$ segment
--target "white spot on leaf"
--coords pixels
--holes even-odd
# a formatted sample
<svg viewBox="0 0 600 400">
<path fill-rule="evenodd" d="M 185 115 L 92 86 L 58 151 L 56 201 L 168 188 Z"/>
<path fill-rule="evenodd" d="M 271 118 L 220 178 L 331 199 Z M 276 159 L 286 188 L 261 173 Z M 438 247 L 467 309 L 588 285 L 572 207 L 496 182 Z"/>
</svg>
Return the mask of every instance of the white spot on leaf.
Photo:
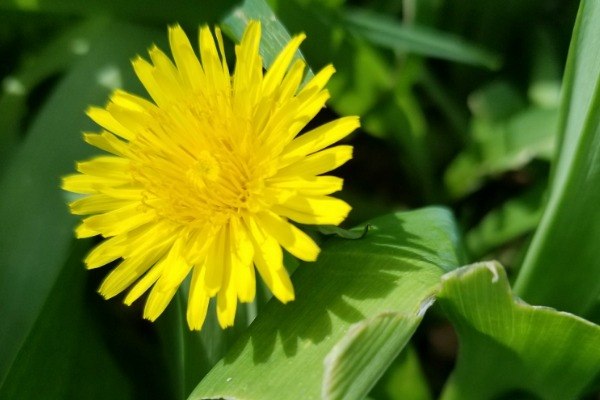
<svg viewBox="0 0 600 400">
<path fill-rule="evenodd" d="M 2 83 L 3 90 L 8 94 L 17 96 L 21 96 L 26 94 L 26 89 L 22 82 L 16 78 L 8 76 L 4 79 Z"/>
<path fill-rule="evenodd" d="M 74 54 L 79 55 L 83 55 L 88 53 L 90 49 L 90 44 L 88 40 L 81 38 L 75 38 L 71 43 L 71 50 Z"/>
<path fill-rule="evenodd" d="M 96 78 L 97 82 L 102 86 L 112 90 L 116 89 L 122 86 L 122 77 L 119 68 L 113 65 L 110 65 L 103 68 L 97 73 Z"/>
</svg>

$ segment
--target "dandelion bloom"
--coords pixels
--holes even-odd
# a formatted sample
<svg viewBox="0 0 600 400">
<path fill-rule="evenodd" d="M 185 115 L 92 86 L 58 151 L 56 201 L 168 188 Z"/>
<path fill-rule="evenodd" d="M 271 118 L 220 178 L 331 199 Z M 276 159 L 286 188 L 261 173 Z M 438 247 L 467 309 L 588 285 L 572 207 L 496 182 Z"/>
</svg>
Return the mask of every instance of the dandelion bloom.
<svg viewBox="0 0 600 400">
<path fill-rule="evenodd" d="M 357 117 L 340 118 L 304 133 L 299 133 L 324 105 L 330 94 L 323 88 L 335 70 L 327 66 L 302 86 L 305 64 L 293 58 L 305 35 L 294 36 L 264 74 L 259 49 L 261 27 L 259 22 L 253 21 L 248 24 L 240 44 L 235 48 L 236 64 L 232 75 L 225 58 L 222 35 L 217 27 L 214 37 L 207 26 L 199 30 L 200 60 L 180 26 L 169 28 L 169 40 L 174 62 L 155 46 L 149 50 L 151 64 L 139 57 L 133 61 L 133 67 L 153 102 L 117 89 L 106 108 L 91 107 L 86 113 L 105 130 L 98 134 L 84 133 L 86 142 L 109 153 L 77 164 L 78 173 L 64 178 L 63 189 L 85 195 L 70 204 L 71 213 L 87 216 L 75 231 L 79 238 L 101 235 L 104 239 L 85 259 L 87 268 L 97 268 L 116 260 L 120 262 L 106 277 L 98 291 L 108 299 L 131 287 L 123 302 L 130 304 L 151 288 L 144 309 L 144 318 L 155 320 L 164 310 L 181 284 L 191 272 L 187 313 L 190 329 L 200 329 L 205 319 L 209 300 L 215 296 L 218 321 L 223 328 L 233 325 L 237 302 L 253 302 L 256 289 L 255 268 L 274 295 L 284 303 L 294 299 L 294 290 L 283 264 L 282 247 L 300 260 L 315 261 L 320 250 L 311 238 L 289 220 L 304 224 L 340 224 L 351 209 L 344 201 L 328 196 L 342 188 L 342 178 L 324 175 L 352 157 L 352 146 L 342 145 L 326 148 L 346 136 L 360 125 Z"/>
</svg>

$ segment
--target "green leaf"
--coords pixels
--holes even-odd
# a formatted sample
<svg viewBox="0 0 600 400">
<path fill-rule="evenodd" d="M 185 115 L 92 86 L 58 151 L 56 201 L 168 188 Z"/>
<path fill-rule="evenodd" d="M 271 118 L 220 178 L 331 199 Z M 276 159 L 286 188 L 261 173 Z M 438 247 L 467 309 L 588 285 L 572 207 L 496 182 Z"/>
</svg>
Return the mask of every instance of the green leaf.
<svg viewBox="0 0 600 400">
<path fill-rule="evenodd" d="M 471 265 L 445 274 L 438 300 L 458 332 L 460 348 L 456 368 L 441 396 L 442 400 L 470 400 L 495 399 L 517 393 L 525 393 L 549 400 L 577 399 L 600 371 L 600 327 L 574 315 L 543 307 L 530 306 L 513 297 L 504 269 L 497 262 L 485 262 Z"/>
<path fill-rule="evenodd" d="M 469 95 L 468 100 L 468 105 L 470 110 L 474 117 L 489 120 L 501 121 L 514 115 L 525 107 L 526 103 L 516 87 L 508 82 L 500 80 L 489 83 L 478 89 Z"/>
<path fill-rule="evenodd" d="M 558 115 L 557 110 L 534 107 L 530 107 L 508 119 L 497 122 L 479 118 L 473 120 L 472 132 L 476 142 L 470 147 L 455 158 L 446 171 L 444 178 L 448 190 L 453 197 L 457 198 L 465 196 L 480 188 L 488 177 L 495 176 L 511 170 L 519 169 L 535 158 L 544 159 L 551 158 L 556 146 L 556 131 Z"/>
<path fill-rule="evenodd" d="M 536 31 L 534 36 L 535 42 L 532 48 L 533 52 L 533 56 L 531 72 L 531 79 L 528 90 L 528 96 L 532 103 L 543 107 L 554 108 L 558 108 L 560 104 L 560 96 L 563 61 L 559 55 L 552 35 L 558 33 L 551 28 Z"/>
<path fill-rule="evenodd" d="M 473 258 L 477 259 L 484 255 L 491 250 L 500 246 L 526 233 L 533 231 L 537 226 L 541 217 L 542 211 L 542 199 L 545 189 L 545 184 L 537 184 L 522 194 L 514 198 L 509 199 L 499 207 L 486 214 L 479 224 L 466 233 L 465 241 L 468 249 Z"/>
<path fill-rule="evenodd" d="M 407 399 L 414 400 L 433 400 L 431 390 L 421 367 L 417 353 L 413 346 L 407 346 L 386 371 L 384 375 L 370 394 L 375 399 L 384 400 L 403 400 Z"/>
<path fill-rule="evenodd" d="M 236 314 L 236 323 L 234 327 L 225 331 L 220 327 L 216 317 L 216 308 L 214 302 L 210 304 L 206 320 L 201 331 L 190 331 L 185 318 L 189 286 L 189 281 L 184 283 L 165 312 L 155 323 L 162 346 L 153 350 L 162 350 L 166 364 L 166 370 L 169 376 L 170 382 L 175 382 L 175 387 L 177 391 L 177 398 L 182 399 L 187 398 L 198 382 L 224 355 L 239 336 L 253 320 L 259 308 L 263 307 L 270 296 L 265 290 L 257 290 L 257 296 L 253 303 L 239 305 Z"/>
<path fill-rule="evenodd" d="M 381 370 L 372 366 L 377 365 L 390 365 L 398 354 L 398 349 L 403 349 L 421 321 L 422 316 L 432 302 L 431 298 L 424 303 L 419 311 L 413 315 L 404 315 L 397 313 L 382 313 L 370 319 L 352 325 L 342 340 L 335 345 L 324 360 L 324 370 L 322 391 L 321 395 L 323 399 L 363 398 L 382 374 Z"/>
<path fill-rule="evenodd" d="M 322 392 L 328 398 L 358 399 L 364 396 L 404 346 L 436 291 L 442 274 L 460 264 L 461 254 L 454 222 L 448 211 L 438 208 L 428 208 L 411 212 L 392 214 L 369 221 L 373 228 L 363 239 L 351 241 L 333 238 L 326 242 L 317 262 L 300 265 L 293 277 L 297 300 L 285 306 L 273 299 L 224 359 L 217 364 L 192 393 L 190 399 L 215 398 L 276 399 L 319 399 Z M 339 371 L 351 372 L 351 376 L 339 375 Z M 359 353 L 364 356 L 359 363 L 356 357 Z M 381 345 L 372 346 L 373 340 Z"/>
<path fill-rule="evenodd" d="M 89 393 L 104 393 L 106 385 L 118 378 L 111 392 L 116 396 L 126 398 L 134 393 L 129 377 L 124 380 L 115 356 L 102 346 L 103 340 L 96 336 L 91 310 L 85 309 L 80 289 L 97 298 L 94 286 L 86 286 L 82 275 L 93 273 L 83 271 L 82 250 L 70 257 L 75 218 L 69 215 L 64 192 L 59 188 L 61 175 L 73 172 L 74 162 L 93 154 L 93 149 L 82 141 L 81 130 L 96 128 L 83 113 L 88 104 L 104 104 L 109 91 L 119 84 L 131 90 L 135 79 L 128 60 L 145 49 L 154 39 L 165 35 L 148 29 L 104 21 L 97 23 L 94 31 L 89 36 L 89 54 L 78 61 L 56 88 L 34 121 L 22 145 L 18 148 L 0 181 L 0 218 L 3 228 L 0 232 L 0 299 L 3 320 L 0 326 L 0 398 L 34 398 L 63 398 L 68 391 L 76 398 L 88 398 Z M 97 357 L 99 361 L 98 370 L 75 377 L 72 368 L 93 362 Z M 126 336 L 119 327 L 110 332 L 126 344 Z M 89 336 L 93 342 L 88 350 L 78 350 Z M 47 346 L 43 338 L 53 338 L 59 345 Z M 134 359 L 125 351 L 118 362 Z M 30 388 L 45 389 L 51 386 L 52 392 L 39 391 L 35 393 Z M 104 313 L 111 304 L 102 302 Z M 61 370 L 61 378 L 50 383 Z M 3 397 L 3 390 L 14 395 Z M 49 385 L 41 388 L 42 381 Z"/>
<path fill-rule="evenodd" d="M 269 67 L 287 43 L 291 40 L 291 36 L 268 5 L 265 0 L 244 0 L 242 5 L 236 8 L 223 20 L 222 24 L 225 31 L 238 41 L 242 38 L 246 26 L 250 20 L 259 20 L 261 23 L 262 33 L 260 47 L 260 53 L 263 59 L 263 64 L 265 68 Z M 310 78 L 314 75 L 307 64 L 305 80 Z M 295 59 L 305 59 L 299 49 L 295 54 Z"/>
<path fill-rule="evenodd" d="M 336 235 L 339 237 L 347 239 L 352 240 L 360 239 L 367 235 L 371 227 L 368 223 L 360 230 L 350 230 L 344 229 L 338 226 L 332 225 L 326 225 L 318 226 L 317 229 L 321 234 L 330 235 Z"/>
<path fill-rule="evenodd" d="M 597 40 L 600 36 L 600 2 L 585 0 L 580 3 L 579 13 L 573 34 L 565 73 L 559 123 L 560 141 L 560 154 L 554 167 L 549 199 L 540 224 L 537 230 L 515 285 L 516 292 L 530 303 L 547 305 L 584 316 L 600 296 L 600 248 L 597 240 L 600 236 L 600 214 L 597 209 L 600 202 L 600 108 L 600 47 Z"/>
<path fill-rule="evenodd" d="M 159 346 L 155 337 L 139 330 L 131 329 L 139 324 L 138 320 L 131 320 L 111 311 L 111 304 L 103 300 L 94 290 L 99 279 L 89 279 L 91 273 L 83 268 L 80 261 L 89 247 L 89 241 L 77 241 L 69 250 L 69 255 L 37 317 L 33 326 L 22 343 L 17 354 L 0 384 L 0 398 L 5 399 L 104 399 L 112 398 L 127 399 L 160 399 L 171 398 L 174 390 L 173 381 L 169 381 L 159 352 L 155 351 Z M 26 288 L 22 288 L 20 302 L 25 303 L 27 296 L 33 294 Z M 3 319 L 12 323 L 12 316 L 3 313 Z M 11 329 L 17 329 L 19 325 L 13 324 Z"/>
<path fill-rule="evenodd" d="M 404 53 L 411 53 L 469 64 L 483 66 L 493 69 L 498 68 L 500 63 L 498 57 L 492 53 L 469 43 L 462 39 L 453 35 L 422 26 L 412 25 L 404 25 L 385 15 L 378 14 L 364 10 L 347 11 L 343 19 L 348 29 L 376 45 L 389 48 Z"/>
</svg>

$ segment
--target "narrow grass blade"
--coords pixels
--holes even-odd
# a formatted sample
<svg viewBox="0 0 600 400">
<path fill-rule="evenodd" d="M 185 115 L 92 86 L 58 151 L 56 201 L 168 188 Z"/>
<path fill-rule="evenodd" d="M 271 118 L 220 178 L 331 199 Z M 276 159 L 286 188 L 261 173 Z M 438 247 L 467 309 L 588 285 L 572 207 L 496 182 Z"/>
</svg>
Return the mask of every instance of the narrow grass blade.
<svg viewBox="0 0 600 400">
<path fill-rule="evenodd" d="M 274 61 L 276 57 L 284 47 L 292 38 L 286 29 L 273 12 L 265 0 L 244 0 L 242 4 L 236 8 L 224 19 L 222 24 L 225 31 L 238 41 L 241 40 L 244 31 L 247 24 L 250 20 L 257 20 L 261 21 L 262 34 L 260 48 L 260 53 L 263 58 L 263 63 L 266 69 Z M 308 65 L 305 79 L 309 79 L 313 75 Z M 294 58 L 305 59 L 299 49 Z"/>
<path fill-rule="evenodd" d="M 492 53 L 469 43 L 462 39 L 453 35 L 425 27 L 404 25 L 386 16 L 362 10 L 348 11 L 343 19 L 347 27 L 356 34 L 368 40 L 376 45 L 393 49 L 397 51 L 411 53 L 485 67 L 493 69 L 498 68 L 500 63 L 498 57 Z"/>
<path fill-rule="evenodd" d="M 516 292 L 530 303 L 548 305 L 562 310 L 584 315 L 588 312 L 600 294 L 600 248 L 597 241 L 600 236 L 600 214 L 598 210 L 600 199 L 600 47 L 600 2 L 585 0 L 580 3 L 579 13 L 573 34 L 563 85 L 563 94 L 560 113 L 559 131 L 561 136 L 559 157 L 554 168 L 548 203 L 515 285 Z"/>
</svg>

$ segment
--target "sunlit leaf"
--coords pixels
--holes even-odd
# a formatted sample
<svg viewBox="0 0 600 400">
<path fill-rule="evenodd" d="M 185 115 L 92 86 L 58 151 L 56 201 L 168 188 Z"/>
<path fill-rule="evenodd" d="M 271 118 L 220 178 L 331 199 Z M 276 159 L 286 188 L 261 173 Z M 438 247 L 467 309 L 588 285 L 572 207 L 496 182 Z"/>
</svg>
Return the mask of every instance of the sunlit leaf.
<svg viewBox="0 0 600 400">
<path fill-rule="evenodd" d="M 263 63 L 265 68 L 271 65 L 275 58 L 292 38 L 286 29 L 273 12 L 265 0 L 244 0 L 242 4 L 227 15 L 222 24 L 224 28 L 236 41 L 240 41 L 244 32 L 246 26 L 250 20 L 257 20 L 261 21 L 261 35 L 260 53 L 263 58 Z M 294 57 L 301 59 L 305 59 L 299 49 Z M 312 76 L 312 72 L 307 65 L 306 76 L 308 78 Z"/>
<path fill-rule="evenodd" d="M 441 396 L 441 400 L 472 400 L 506 398 L 514 398 L 519 393 L 551 400 L 573 399 L 578 397 L 600 371 L 600 327 L 574 315 L 543 307 L 530 306 L 513 297 L 504 269 L 496 261 L 471 265 L 445 274 L 438 300 L 457 330 L 460 344 L 457 366 Z"/>
<path fill-rule="evenodd" d="M 317 263 L 300 265 L 293 277 L 297 300 L 287 305 L 272 300 L 249 329 L 191 394 L 190 399 L 221 398 L 266 399 L 319 399 L 323 393 L 328 398 L 362 398 L 405 345 L 438 287 L 441 275 L 459 265 L 461 253 L 453 220 L 447 211 L 435 207 L 416 211 L 389 215 L 370 221 L 373 228 L 364 238 L 356 240 L 333 238 L 326 242 Z M 337 375 L 345 370 L 350 375 Z M 297 377 L 302 370 L 302 378 Z"/>
</svg>

